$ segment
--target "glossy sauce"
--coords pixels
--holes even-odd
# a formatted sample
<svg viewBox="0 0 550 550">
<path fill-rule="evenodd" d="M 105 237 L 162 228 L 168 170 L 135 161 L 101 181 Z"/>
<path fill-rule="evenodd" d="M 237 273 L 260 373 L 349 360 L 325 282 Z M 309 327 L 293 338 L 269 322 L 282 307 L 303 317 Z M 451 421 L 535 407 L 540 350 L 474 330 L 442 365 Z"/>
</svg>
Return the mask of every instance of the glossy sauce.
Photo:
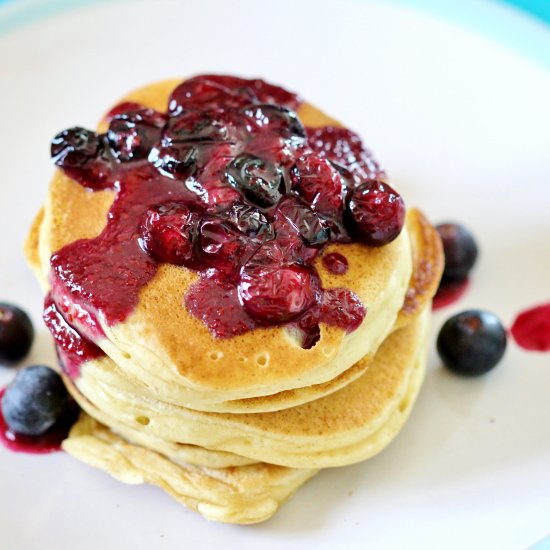
<svg viewBox="0 0 550 550">
<path fill-rule="evenodd" d="M 337 275 L 342 275 L 348 272 L 349 265 L 347 259 L 340 253 L 335 252 L 324 255 L 322 259 L 324 267 L 331 273 Z"/>
<path fill-rule="evenodd" d="M 516 343 L 521 347 L 527 350 L 544 352 L 550 350 L 550 302 L 531 308 L 520 313 L 516 318 L 511 328 L 511 333 Z"/>
<path fill-rule="evenodd" d="M 45 300 L 43 318 L 45 323 L 53 337 L 60 360 L 60 365 L 64 373 L 71 378 L 76 378 L 80 373 L 80 366 L 87 361 L 103 356 L 104 352 L 99 347 L 89 340 L 83 337 L 70 323 L 63 314 L 52 298 L 51 294 L 48 294 Z"/>
<path fill-rule="evenodd" d="M 433 299 L 432 309 L 437 310 L 448 306 L 460 300 L 466 292 L 470 283 L 468 278 L 461 281 L 452 281 L 446 282 L 442 281 L 438 290 Z"/>
<path fill-rule="evenodd" d="M 107 118 L 112 122 L 109 132 L 102 136 L 85 130 L 56 138 L 51 152 L 58 167 L 91 191 L 108 188 L 117 190 L 105 229 L 97 238 L 75 241 L 55 253 L 51 259 L 53 293 L 46 305 L 45 319 L 62 351 L 68 356 L 66 371 L 74 377 L 84 357 L 93 356 L 99 349 L 75 340 L 79 331 L 85 338 L 95 339 L 102 334 L 98 318 L 110 326 L 124 321 L 137 305 L 140 290 L 152 280 L 161 262 L 144 247 L 144 219 L 150 209 L 160 204 L 176 203 L 189 210 L 195 222 L 189 233 L 193 255 L 185 267 L 199 272 L 200 279 L 181 300 L 192 314 L 201 320 L 215 337 L 226 338 L 258 328 L 288 323 L 302 331 L 303 347 L 311 347 L 318 339 L 320 322 L 335 325 L 349 332 L 360 326 L 366 312 L 358 297 L 346 288 L 325 290 L 315 285 L 319 278 L 312 264 L 315 258 L 329 242 L 352 242 L 354 238 L 345 228 L 343 211 L 320 212 L 293 188 L 293 167 L 300 157 L 315 155 L 334 178 L 342 178 L 345 183 L 342 193 L 349 193 L 359 182 L 380 177 L 384 173 L 355 133 L 343 128 L 304 129 L 291 111 L 301 104 L 296 95 L 261 81 L 209 75 L 187 80 L 172 92 L 167 115 L 129 103 L 115 107 Z M 317 296 L 314 304 L 297 315 L 276 318 L 250 314 L 251 307 L 245 307 L 239 285 L 242 271 L 252 262 L 259 281 L 263 275 L 293 265 L 304 267 L 310 275 L 307 291 Z M 229 221 L 228 208 L 252 206 L 265 215 L 265 226 L 252 236 Z M 249 199 L 248 188 L 236 188 L 231 173 L 255 181 L 282 179 L 279 189 L 266 186 L 266 197 Z M 223 230 L 215 235 L 218 257 L 211 254 L 212 242 L 205 246 L 205 219 L 214 220 Z M 346 272 L 348 263 L 342 255 L 328 255 L 324 260 L 325 267 L 338 275 Z M 239 172 L 233 167 L 240 156 L 261 159 L 261 165 L 249 164 Z M 76 153 L 66 144 L 88 141 L 87 147 Z M 65 315 L 76 331 L 63 326 Z"/>
</svg>

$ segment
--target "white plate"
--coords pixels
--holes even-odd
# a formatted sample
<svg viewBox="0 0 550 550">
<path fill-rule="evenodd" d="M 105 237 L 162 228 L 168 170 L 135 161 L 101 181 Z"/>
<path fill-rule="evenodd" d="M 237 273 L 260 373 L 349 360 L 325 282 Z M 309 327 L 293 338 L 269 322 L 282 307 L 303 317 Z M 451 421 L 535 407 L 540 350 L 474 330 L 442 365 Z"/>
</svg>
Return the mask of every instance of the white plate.
<svg viewBox="0 0 550 550">
<path fill-rule="evenodd" d="M 48 156 L 49 140 L 58 130 L 75 124 L 91 126 L 116 97 L 137 86 L 163 77 L 213 71 L 263 76 L 297 91 L 362 133 L 410 204 L 420 205 L 435 222 L 453 218 L 469 225 L 478 237 L 482 253 L 469 294 L 455 307 L 435 315 L 436 328 L 452 311 L 469 307 L 489 308 L 509 324 L 518 310 L 550 298 L 550 78 L 548 70 L 498 42 L 444 20 L 401 6 L 356 1 L 339 3 L 282 1 L 276 3 L 205 1 L 101 4 L 44 19 L 0 35 L 1 120 L 0 233 L 0 298 L 22 304 L 35 318 L 39 337 L 29 361 L 54 361 L 47 334 L 40 321 L 41 294 L 20 253 L 25 233 L 44 196 L 52 169 Z M 209 524 L 153 487 L 128 487 L 60 453 L 49 456 L 14 455 L 0 448 L 0 549 L 112 549 L 228 547 L 251 548 L 355 547 L 384 548 L 524 548 L 550 532 L 550 355 L 525 353 L 511 343 L 504 361 L 486 377 L 466 381 L 445 372 L 432 353 L 430 372 L 410 422 L 389 449 L 364 464 L 324 472 L 308 484 L 268 523 L 248 528 Z M 544 42 L 548 37 L 543 28 L 517 15 L 518 26 Z M 0 370 L 0 383 L 8 382 L 13 372 Z M 506 10 L 494 8 L 495 22 Z"/>
</svg>

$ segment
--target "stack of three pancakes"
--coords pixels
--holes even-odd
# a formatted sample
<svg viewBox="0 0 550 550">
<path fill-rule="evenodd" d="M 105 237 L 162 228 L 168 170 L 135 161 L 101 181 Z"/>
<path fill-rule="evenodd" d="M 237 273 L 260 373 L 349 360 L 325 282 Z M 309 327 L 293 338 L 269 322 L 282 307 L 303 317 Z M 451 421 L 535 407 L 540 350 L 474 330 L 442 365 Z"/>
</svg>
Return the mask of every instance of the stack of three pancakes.
<svg viewBox="0 0 550 550">
<path fill-rule="evenodd" d="M 321 469 L 362 461 L 379 452 L 395 437 L 407 419 L 421 384 L 426 362 L 431 301 L 442 271 L 442 250 L 435 230 L 418 210 L 409 209 L 405 228 L 396 241 L 376 249 L 361 244 L 329 245 L 325 252 L 344 252 L 350 266 L 346 274 L 335 276 L 324 268 L 320 258 L 315 265 L 324 288 L 347 287 L 357 294 L 368 312 L 360 327 L 349 334 L 337 327 L 321 325 L 320 339 L 312 349 L 302 349 L 286 326 L 258 329 L 226 340 L 214 339 L 205 326 L 182 307 L 181 296 L 197 277 L 191 271 L 164 264 L 152 281 L 141 291 L 137 307 L 124 322 L 102 328 L 103 335 L 93 341 L 102 352 L 82 363 L 77 374 L 66 368 L 63 375 L 68 388 L 84 412 L 63 446 L 67 452 L 127 483 L 154 483 L 209 519 L 234 523 L 255 523 L 269 518 L 286 498 Z M 113 190 L 91 193 L 58 171 L 54 177 L 47 200 L 32 229 L 26 247 L 27 257 L 46 293 L 49 289 L 51 256 L 57 250 L 78 239 L 95 237 L 101 232 L 114 197 Z M 175 83 L 167 81 L 135 92 L 125 100 L 162 110 Z M 306 103 L 297 112 L 308 128 L 336 123 Z"/>
</svg>

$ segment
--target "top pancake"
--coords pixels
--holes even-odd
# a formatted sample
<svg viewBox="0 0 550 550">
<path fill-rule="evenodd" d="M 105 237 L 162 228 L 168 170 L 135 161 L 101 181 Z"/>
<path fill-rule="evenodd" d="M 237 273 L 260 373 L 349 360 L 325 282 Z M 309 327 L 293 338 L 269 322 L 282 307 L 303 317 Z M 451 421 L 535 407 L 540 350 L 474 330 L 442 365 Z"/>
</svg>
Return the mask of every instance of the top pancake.
<svg viewBox="0 0 550 550">
<path fill-rule="evenodd" d="M 140 293 L 138 305 L 124 322 L 111 326 L 101 323 L 107 337 L 96 341 L 120 367 L 149 384 L 159 379 L 178 388 L 186 402 L 215 402 L 269 395 L 279 392 L 326 382 L 335 378 L 364 356 L 374 352 L 393 327 L 404 300 L 412 269 L 411 250 L 407 231 L 403 231 L 397 239 L 388 245 L 376 249 L 359 243 L 345 245 L 333 244 L 327 247 L 325 253 L 336 250 L 345 255 L 349 263 L 349 270 L 345 275 L 334 276 L 324 269 L 319 257 L 315 265 L 324 288 L 339 287 L 349 288 L 360 297 L 368 312 L 362 325 L 354 332 L 347 334 L 340 328 L 321 324 L 321 338 L 311 350 L 302 349 L 285 327 L 259 329 L 227 339 L 215 339 L 201 322 L 188 313 L 182 302 L 187 289 L 199 276 L 189 269 L 165 264 L 161 266 L 155 277 Z M 41 266 L 47 266 L 52 253 L 75 240 L 96 237 L 105 226 L 107 214 L 115 196 L 113 191 L 91 192 L 57 170 L 50 186 L 39 237 L 39 253 Z M 180 81 L 168 81 L 148 86 L 124 98 L 160 110 L 165 110 L 169 93 Z M 297 112 L 305 126 L 314 127 L 337 123 L 310 105 L 304 103 Z"/>
<path fill-rule="evenodd" d="M 336 391 L 357 379 L 371 365 L 372 357 L 366 356 L 335 378 L 325 383 L 288 390 L 265 396 L 226 401 L 217 403 L 185 402 L 179 388 L 157 379 L 145 385 L 127 371 L 115 368 L 111 375 L 116 371 L 120 377 L 118 385 L 122 388 L 133 384 L 134 391 L 141 391 L 143 395 L 152 394 L 161 396 L 164 401 L 198 410 L 236 413 L 277 411 L 309 402 Z M 440 240 L 437 233 L 425 217 L 417 209 L 408 209 L 406 227 L 412 247 L 413 269 L 405 300 L 392 331 L 409 324 L 427 307 L 437 288 L 443 265 L 443 259 Z M 40 227 L 44 216 L 40 212 L 35 221 L 26 244 L 26 252 L 29 263 L 41 281 L 47 280 L 49 265 L 41 266 L 38 256 Z M 87 363 L 83 368 L 87 371 L 91 365 Z M 99 370 L 93 375 L 101 378 Z"/>
</svg>

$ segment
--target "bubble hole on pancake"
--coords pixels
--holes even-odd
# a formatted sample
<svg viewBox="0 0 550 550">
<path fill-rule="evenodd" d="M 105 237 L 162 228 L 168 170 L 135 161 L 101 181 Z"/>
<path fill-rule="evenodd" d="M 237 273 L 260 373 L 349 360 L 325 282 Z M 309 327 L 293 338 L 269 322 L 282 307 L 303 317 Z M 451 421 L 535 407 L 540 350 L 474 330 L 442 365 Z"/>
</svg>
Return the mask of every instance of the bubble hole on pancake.
<svg viewBox="0 0 550 550">
<path fill-rule="evenodd" d="M 397 408 L 408 387 L 409 379 L 418 358 L 424 363 L 430 313 L 427 308 L 413 323 L 391 335 L 380 348 L 369 368 L 360 378 L 336 392 L 309 403 L 277 412 L 249 414 L 206 413 L 192 410 L 137 395 L 130 390 L 120 390 L 84 373 L 75 382 L 79 392 L 98 409 L 102 411 L 108 425 L 114 422 L 136 428 L 140 417 L 145 417 L 149 420 L 141 429 L 157 438 L 173 442 L 185 442 L 211 449 L 222 450 L 253 459 L 291 467 L 323 467 L 343 465 L 366 458 L 361 453 L 362 444 L 384 425 Z"/>
<path fill-rule="evenodd" d="M 189 315 L 181 305 L 183 292 L 196 278 L 195 272 L 167 265 L 161 266 L 156 278 L 142 292 L 138 306 L 125 322 L 109 327 L 103 324 L 107 337 L 95 341 L 128 374 L 172 401 L 204 410 L 228 401 L 264 396 L 329 382 L 347 370 L 363 356 L 374 352 L 391 329 L 403 301 L 412 268 L 408 232 L 404 230 L 400 237 L 389 245 L 376 249 L 357 244 L 340 246 L 351 264 L 347 275 L 336 277 L 321 269 L 321 277 L 325 288 L 335 285 L 350 288 L 358 294 L 369 311 L 359 330 L 347 334 L 335 327 L 321 326 L 321 339 L 315 347 L 307 351 L 300 348 L 285 328 L 262 329 L 224 341 L 213 339 L 202 323 Z M 104 226 L 107 212 L 114 198 L 113 191 L 90 192 L 57 171 L 52 183 L 39 232 L 39 255 L 42 266 L 49 266 L 50 253 L 79 238 L 89 238 L 98 234 Z M 124 99 L 164 110 L 167 96 L 176 81 L 148 86 Z M 315 126 L 336 122 L 305 103 L 298 112 L 306 125 Z M 193 338 L 182 342 L 182 335 L 193 334 Z M 175 287 L 182 292 L 172 292 Z"/>
<path fill-rule="evenodd" d="M 116 479 L 128 484 L 138 484 L 147 483 L 159 486 L 179 502 L 210 520 L 228 523 L 247 524 L 265 521 L 274 514 L 282 503 L 286 500 L 302 485 L 318 472 L 314 469 L 294 469 L 266 464 L 257 464 L 227 468 L 213 468 L 173 462 L 158 452 L 130 443 L 84 413 L 62 445 L 65 451 L 88 465 L 104 470 Z"/>
</svg>

